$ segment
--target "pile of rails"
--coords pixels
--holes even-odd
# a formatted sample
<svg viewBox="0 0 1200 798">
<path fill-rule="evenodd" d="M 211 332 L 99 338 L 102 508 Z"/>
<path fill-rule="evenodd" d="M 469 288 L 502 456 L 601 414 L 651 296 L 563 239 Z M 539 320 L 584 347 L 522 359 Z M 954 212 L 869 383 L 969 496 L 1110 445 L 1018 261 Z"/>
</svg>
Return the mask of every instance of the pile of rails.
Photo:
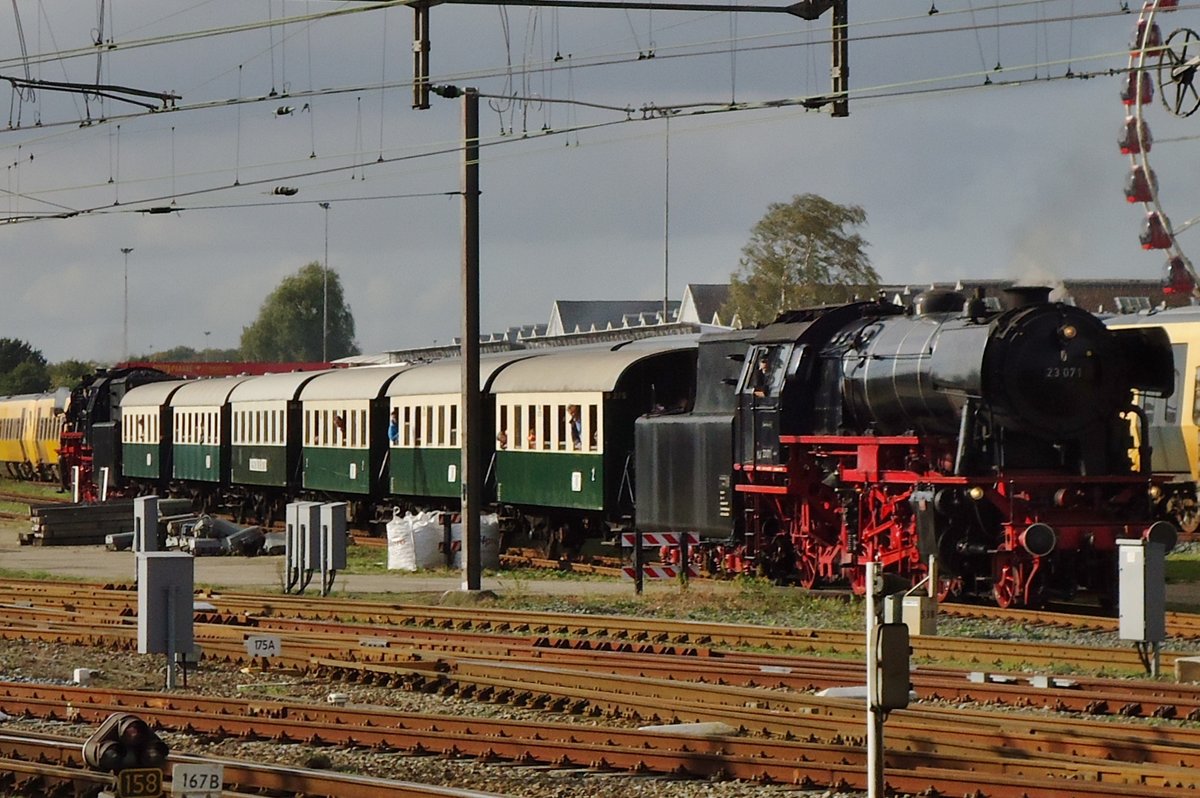
<svg viewBox="0 0 1200 798">
<path fill-rule="evenodd" d="M 132 534 L 134 526 L 133 498 L 96 504 L 79 503 L 65 504 L 30 505 L 30 531 L 19 535 L 20 544 L 44 546 L 105 544 L 107 536 L 125 533 Z M 190 513 L 190 499 L 166 499 L 159 502 L 160 527 L 174 516 Z"/>
</svg>

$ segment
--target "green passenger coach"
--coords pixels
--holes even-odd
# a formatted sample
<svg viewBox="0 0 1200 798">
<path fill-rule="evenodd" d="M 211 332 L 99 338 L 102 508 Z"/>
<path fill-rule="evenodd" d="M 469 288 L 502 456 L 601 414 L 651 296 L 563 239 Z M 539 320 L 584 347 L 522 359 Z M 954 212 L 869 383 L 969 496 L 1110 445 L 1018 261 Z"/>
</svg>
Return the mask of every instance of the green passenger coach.
<svg viewBox="0 0 1200 798">
<path fill-rule="evenodd" d="M 303 488 L 307 490 L 365 496 L 378 495 L 383 491 L 377 490 L 387 452 L 387 419 L 385 389 L 394 377 L 411 367 L 407 366 L 376 366 L 334 370 L 315 377 L 301 389 Z"/>
<path fill-rule="evenodd" d="M 497 448 L 495 462 L 496 497 L 499 503 L 547 508 L 552 529 L 556 509 L 592 512 L 591 522 L 619 523 L 633 512 L 632 480 L 633 420 L 646 413 L 686 410 L 691 404 L 696 351 L 683 340 L 657 339 L 601 351 L 552 353 L 512 364 L 493 379 Z M 562 517 L 578 518 L 578 513 Z"/>
<path fill-rule="evenodd" d="M 285 488 L 300 485 L 300 436 L 289 436 L 290 431 L 299 427 L 302 421 L 299 394 L 304 385 L 324 372 L 309 371 L 266 375 L 236 386 L 230 394 L 232 433 L 231 473 L 234 484 Z"/>
<path fill-rule="evenodd" d="M 230 480 L 230 411 L 228 400 L 232 390 L 250 377 L 233 377 L 220 379 L 201 380 L 186 383 L 177 390 L 171 399 L 173 444 L 172 451 L 172 474 L 175 479 L 192 482 L 228 484 Z"/>
<path fill-rule="evenodd" d="M 389 422 L 394 419 L 395 439 L 389 441 L 388 470 L 388 494 L 395 496 L 458 499 L 461 495 L 461 389 L 462 363 L 459 358 L 415 368 L 396 377 L 388 388 Z M 483 356 L 480 360 L 480 385 L 483 407 L 482 435 L 484 452 L 490 454 L 495 433 L 492 427 L 493 405 L 488 389 L 493 376 L 511 363 L 534 356 L 534 352 L 522 351 Z"/>
<path fill-rule="evenodd" d="M 120 406 L 121 442 L 121 462 L 124 479 L 164 488 L 172 475 L 172 418 L 170 402 L 172 396 L 186 383 L 180 379 L 146 384 L 129 390 L 122 400 Z"/>
</svg>

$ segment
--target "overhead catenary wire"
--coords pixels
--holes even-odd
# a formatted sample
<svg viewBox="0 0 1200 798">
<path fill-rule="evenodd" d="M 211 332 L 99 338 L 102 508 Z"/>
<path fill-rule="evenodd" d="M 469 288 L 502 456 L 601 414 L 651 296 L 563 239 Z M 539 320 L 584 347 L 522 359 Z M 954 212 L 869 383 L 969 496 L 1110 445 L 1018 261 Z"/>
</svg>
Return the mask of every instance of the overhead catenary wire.
<svg viewBox="0 0 1200 798">
<path fill-rule="evenodd" d="M 974 73 L 964 73 L 964 75 L 954 76 L 943 76 L 916 81 L 892 84 L 888 87 L 876 87 L 869 89 L 862 89 L 853 91 L 851 96 L 858 100 L 880 98 L 885 96 L 896 97 L 911 96 L 918 93 L 940 90 L 935 87 L 938 81 L 952 81 L 958 79 L 967 79 L 974 76 Z M 233 104 L 239 105 L 250 102 L 262 102 L 266 97 L 243 98 L 239 88 L 237 103 L 226 101 L 201 104 L 180 110 L 200 110 Z M 590 107 L 598 109 L 612 110 L 619 109 L 623 113 L 636 113 L 636 110 L 628 106 L 621 107 L 602 104 L 591 104 L 577 101 L 572 99 L 565 102 L 570 102 L 573 111 L 579 108 Z M 686 107 L 695 109 L 704 108 L 718 109 L 726 106 L 730 110 L 752 110 L 754 105 L 741 105 L 733 103 L 723 104 L 715 103 L 693 103 Z M 364 87 L 338 87 L 314 92 L 311 96 L 318 96 L 329 94 L 347 93 L 353 91 L 363 91 Z M 529 65 L 523 65 L 522 72 L 528 74 L 529 70 L 537 68 L 544 70 L 544 74 L 553 74 L 553 70 L 564 67 L 543 62 L 543 66 Z M 238 172 L 241 166 L 240 143 L 240 120 L 239 123 L 237 163 L 235 165 L 235 185 L 238 185 Z M 410 86 L 411 82 L 398 82 L 390 85 L 385 82 L 375 89 L 383 92 L 393 87 Z M 799 44 L 795 43 L 788 43 L 764 46 L 774 48 L 779 47 L 810 46 L 821 42 L 804 42 Z M 689 53 L 665 54 L 658 57 L 690 57 L 706 54 Z M 786 101 L 763 101 L 767 104 L 760 107 L 785 107 Z M 121 115 L 112 119 L 122 118 L 126 119 L 147 116 L 144 114 L 133 113 Z M 579 131 L 588 130 L 587 126 L 572 125 L 570 131 L 577 135 Z M 1018 24 L 1029 24 L 1028 21 L 1007 21 L 1005 25 Z M 874 36 L 856 36 L 853 40 L 868 40 Z M 903 33 L 888 33 L 887 36 L 900 35 L 911 35 L 910 31 Z M 402 3 L 387 3 L 376 5 L 385 6 L 403 5 Z M 315 157 L 315 133 L 314 136 L 314 144 L 310 157 Z M 524 102 L 531 102 L 535 99 L 526 95 Z M 604 66 L 603 62 L 585 65 L 588 66 Z M 548 100 L 547 105 L 551 104 L 565 101 L 555 100 Z M 1048 20 L 1041 19 L 1036 21 L 1044 25 Z M 1019 85 L 1022 81 L 1015 81 L 1010 85 Z M 958 89 L 964 87 L 946 87 L 950 89 Z M 799 102 L 804 103 L 806 98 L 800 98 Z M 1039 62 L 1035 57 L 1034 61 L 1035 67 Z M 806 100 L 812 100 L 814 96 L 810 95 Z M 571 63 L 569 67 L 573 68 L 577 64 Z M 573 87 L 570 94 L 573 98 L 574 92 Z M 673 106 L 664 105 L 663 108 L 668 108 Z M 507 93 L 504 97 L 512 97 Z M 544 98 L 536 98 L 539 102 Z M 728 48 L 723 51 L 728 54 Z M 1105 74 L 1103 71 L 1095 74 Z M 987 75 L 981 70 L 980 74 Z M 380 161 L 387 162 L 388 158 Z M 311 58 L 310 60 L 310 73 L 311 71 Z M 212 190 L 220 190 L 218 187 Z M 281 178 L 270 178 L 274 180 Z M 1030 5 L 1037 5 L 1035 2 Z M 1020 69 L 1020 66 L 1013 69 Z"/>
<path fill-rule="evenodd" d="M 501 136 L 478 143 L 482 149 L 530 140 L 604 129 L 619 125 L 657 119 L 669 112 L 681 117 L 695 117 L 791 107 L 806 108 L 813 98 L 797 97 L 738 103 L 734 105 L 694 103 L 677 105 L 647 106 L 635 111 L 628 107 L 606 106 L 610 110 L 627 114 L 623 119 L 587 123 L 559 129 L 530 133 L 522 137 Z M 894 98 L 903 95 L 939 93 L 957 93 L 983 90 L 982 83 L 964 86 L 910 86 L 902 92 L 896 90 L 897 84 L 856 92 L 855 97 L 861 100 Z M 241 187 L 264 186 L 316 176 L 342 173 L 360 168 L 358 164 L 342 165 L 269 176 L 242 182 Z M 105 205 L 95 205 L 62 212 L 50 212 L 40 215 L 6 219 L 0 219 L 0 223 L 9 223 L 74 217 L 82 215 L 112 212 L 113 207 Z M 399 163 L 456 153 L 462 149 L 458 143 L 436 149 L 398 157 L 385 158 L 376 165 Z M 230 190 L 228 183 L 178 193 L 180 197 L 198 196 Z M 153 196 L 125 202 L 126 206 L 150 206 L 164 201 L 165 197 Z M 1013 80 L 997 82 L 985 90 L 995 90 L 1002 87 L 1016 88 L 1027 85 L 1029 81 Z M 569 103 L 571 101 L 543 98 L 545 102 Z M 1040 83 L 1068 78 L 1040 79 Z M 585 103 L 591 107 L 599 107 L 594 103 Z M 972 73 L 977 77 L 984 73 Z"/>
</svg>

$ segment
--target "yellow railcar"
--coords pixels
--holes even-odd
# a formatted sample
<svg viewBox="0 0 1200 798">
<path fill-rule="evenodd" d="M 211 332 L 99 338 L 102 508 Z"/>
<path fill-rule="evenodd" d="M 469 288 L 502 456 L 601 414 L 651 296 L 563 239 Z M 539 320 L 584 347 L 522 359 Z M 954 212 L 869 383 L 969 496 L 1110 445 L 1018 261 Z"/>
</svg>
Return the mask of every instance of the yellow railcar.
<svg viewBox="0 0 1200 798">
<path fill-rule="evenodd" d="M 33 444 L 31 449 L 27 447 L 27 452 L 31 452 L 36 459 L 30 464 L 38 479 L 45 481 L 57 481 L 59 477 L 58 467 L 60 439 L 63 424 L 65 407 L 70 394 L 68 389 L 62 388 L 54 392 L 39 395 L 36 400 L 34 421 L 27 433 L 32 432 Z"/>
<path fill-rule="evenodd" d="M 1148 419 L 1151 470 L 1156 473 L 1173 475 L 1174 479 L 1163 499 L 1171 505 L 1167 511 L 1176 518 L 1181 528 L 1190 532 L 1200 527 L 1200 501 L 1195 488 L 1200 478 L 1200 362 L 1200 307 L 1182 307 L 1113 317 L 1106 322 L 1112 328 L 1160 326 L 1166 331 L 1171 342 L 1175 369 L 1175 390 L 1168 399 L 1138 395 L 1136 402 Z"/>
<path fill-rule="evenodd" d="M 34 477 L 33 461 L 35 454 L 31 455 L 26 433 L 27 427 L 35 415 L 36 395 L 7 396 L 0 400 L 0 465 L 10 477 L 18 479 L 30 479 Z"/>
<path fill-rule="evenodd" d="M 66 388 L 52 393 L 32 394 L 0 397 L 0 471 L 11 478 L 52 480 L 57 479 L 59 439 L 62 427 L 65 405 L 70 393 Z"/>
</svg>

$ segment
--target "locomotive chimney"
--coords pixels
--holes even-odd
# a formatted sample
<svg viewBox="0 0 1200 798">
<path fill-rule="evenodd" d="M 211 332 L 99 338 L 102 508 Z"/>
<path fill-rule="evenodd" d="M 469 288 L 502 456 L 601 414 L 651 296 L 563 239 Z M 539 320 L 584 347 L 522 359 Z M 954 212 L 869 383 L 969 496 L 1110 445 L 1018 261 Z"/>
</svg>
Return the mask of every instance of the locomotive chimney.
<svg viewBox="0 0 1200 798">
<path fill-rule="evenodd" d="M 1003 290 L 1007 300 L 1006 305 L 1013 310 L 1037 304 L 1043 304 L 1048 302 L 1052 288 L 1048 286 L 1013 286 Z"/>
</svg>

